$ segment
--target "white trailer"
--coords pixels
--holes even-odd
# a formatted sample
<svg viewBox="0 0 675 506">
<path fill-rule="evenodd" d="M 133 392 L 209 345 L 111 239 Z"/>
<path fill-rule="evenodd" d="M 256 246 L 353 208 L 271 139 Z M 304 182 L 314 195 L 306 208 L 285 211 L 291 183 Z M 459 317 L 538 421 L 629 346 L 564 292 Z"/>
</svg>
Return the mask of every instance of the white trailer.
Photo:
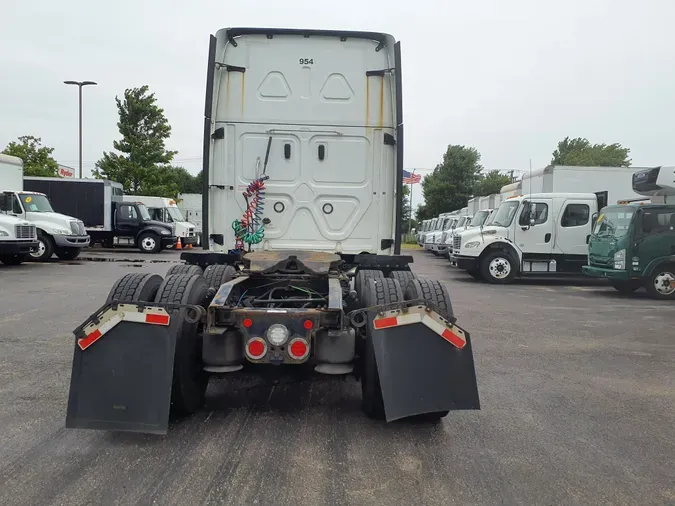
<svg viewBox="0 0 675 506">
<path fill-rule="evenodd" d="M 184 194 L 179 194 L 177 204 L 186 220 L 195 225 L 197 238 L 197 244 L 201 244 L 201 239 L 203 227 L 202 216 L 202 194 L 198 193 L 186 193 Z"/>
<path fill-rule="evenodd" d="M 474 215 L 479 209 L 479 197 L 474 197 L 470 199 L 469 199 L 467 204 L 468 212 L 469 215 Z"/>
<path fill-rule="evenodd" d="M 90 238 L 82 221 L 68 215 L 54 212 L 49 198 L 43 193 L 24 190 L 23 162 L 21 158 L 0 154 L 0 191 L 5 194 L 11 214 L 33 224 L 36 229 L 38 241 L 38 248 L 30 253 L 30 257 L 36 261 L 47 261 L 55 254 L 59 259 L 66 260 L 76 259 L 82 249 L 90 245 Z"/>
<path fill-rule="evenodd" d="M 517 182 L 506 185 L 502 187 L 500 193 L 502 201 L 510 197 L 514 197 L 522 194 L 522 181 L 517 181 Z"/>
</svg>

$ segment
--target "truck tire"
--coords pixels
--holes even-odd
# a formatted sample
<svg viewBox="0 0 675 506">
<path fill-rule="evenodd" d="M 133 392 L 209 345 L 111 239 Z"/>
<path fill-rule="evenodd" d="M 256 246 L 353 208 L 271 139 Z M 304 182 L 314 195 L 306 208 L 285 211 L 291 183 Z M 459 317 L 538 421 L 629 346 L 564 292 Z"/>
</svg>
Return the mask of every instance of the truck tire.
<svg viewBox="0 0 675 506">
<path fill-rule="evenodd" d="M 56 248 L 55 253 L 58 258 L 65 261 L 71 260 L 75 260 L 79 255 L 82 249 L 73 247 L 59 247 L 61 248 Z"/>
<path fill-rule="evenodd" d="M 238 271 L 233 266 L 227 265 L 208 265 L 204 272 L 204 277 L 207 283 L 208 287 L 212 288 L 219 289 L 221 285 L 233 279 Z"/>
<path fill-rule="evenodd" d="M 359 298 L 361 307 L 367 307 L 364 301 L 366 290 L 367 290 L 368 280 L 373 279 L 377 280 L 384 279 L 384 275 L 382 271 L 378 270 L 369 270 L 359 270 L 356 275 L 355 279 L 354 288 L 356 291 Z"/>
<path fill-rule="evenodd" d="M 4 256 L 0 256 L 0 262 L 8 266 L 12 266 L 19 265 L 27 259 L 24 255 L 6 255 Z"/>
<path fill-rule="evenodd" d="M 438 281 L 434 280 L 417 279 L 408 284 L 404 293 L 404 301 L 420 299 L 431 301 L 436 307 L 444 318 L 448 319 L 454 316 L 451 300 L 448 292 L 444 285 Z"/>
<path fill-rule="evenodd" d="M 502 251 L 493 251 L 485 256 L 481 262 L 480 267 L 480 272 L 483 278 L 488 282 L 494 284 L 508 284 L 515 278 L 517 267 L 510 255 Z"/>
<path fill-rule="evenodd" d="M 391 271 L 388 277 L 398 280 L 401 288 L 404 291 L 410 281 L 418 278 L 412 271 Z"/>
<path fill-rule="evenodd" d="M 151 232 L 145 232 L 139 236 L 137 244 L 140 251 L 144 253 L 158 253 L 161 248 L 161 243 L 159 237 L 155 234 Z"/>
<path fill-rule="evenodd" d="M 655 299 L 668 300 L 675 300 L 675 264 L 663 264 L 655 267 L 651 275 L 647 277 L 645 287 L 649 295 Z"/>
<path fill-rule="evenodd" d="M 179 318 L 182 322 L 178 330 L 175 352 L 171 397 L 171 411 L 178 414 L 193 414 L 203 405 L 209 377 L 203 368 L 202 355 L 202 339 L 199 333 L 199 322 L 189 323 L 184 320 L 188 309 L 182 308 L 173 314 L 173 318 Z M 157 293 L 155 302 L 159 303 L 200 305 L 204 300 L 208 287 L 204 278 L 199 275 L 180 274 L 169 276 L 164 280 Z"/>
<path fill-rule="evenodd" d="M 114 284 L 107 297 L 106 303 L 110 303 L 113 299 L 126 302 L 150 302 L 154 301 L 159 288 L 163 281 L 162 277 L 156 274 L 146 273 L 141 274 L 137 273 L 129 273 L 122 277 Z"/>
<path fill-rule="evenodd" d="M 363 352 L 361 374 L 362 404 L 362 411 L 370 418 L 377 420 L 385 420 L 384 404 L 376 362 L 374 349 L 371 337 L 367 331 Z M 371 279 L 367 279 L 367 287 L 364 293 L 363 299 L 366 307 L 403 301 L 403 294 L 398 280 L 391 278 Z"/>
<path fill-rule="evenodd" d="M 479 268 L 475 268 L 466 271 L 472 278 L 478 281 L 482 281 L 483 277 Z"/>
<path fill-rule="evenodd" d="M 197 265 L 185 264 L 178 264 L 180 265 L 175 265 L 170 268 L 167 273 L 167 276 L 177 274 L 202 275 L 203 273 L 201 267 Z"/>
<path fill-rule="evenodd" d="M 55 248 L 53 240 L 50 236 L 43 233 L 40 230 L 37 234 L 38 244 L 38 248 L 36 252 L 29 254 L 31 260 L 38 262 L 44 262 L 49 260 L 53 256 Z"/>
</svg>

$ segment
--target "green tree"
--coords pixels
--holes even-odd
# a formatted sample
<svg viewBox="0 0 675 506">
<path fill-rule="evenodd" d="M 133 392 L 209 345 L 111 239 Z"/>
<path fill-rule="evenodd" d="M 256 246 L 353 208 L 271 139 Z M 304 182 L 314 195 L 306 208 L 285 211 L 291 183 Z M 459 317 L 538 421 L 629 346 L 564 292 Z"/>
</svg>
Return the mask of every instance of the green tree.
<svg viewBox="0 0 675 506">
<path fill-rule="evenodd" d="M 571 139 L 568 137 L 558 143 L 558 147 L 553 153 L 551 164 L 556 165 L 585 166 L 623 166 L 627 167 L 631 165 L 631 161 L 628 157 L 631 149 L 622 147 L 619 143 L 609 144 L 591 144 L 586 138 L 577 138 Z"/>
<path fill-rule="evenodd" d="M 58 174 L 58 165 L 55 159 L 51 156 L 55 148 L 46 147 L 41 145 L 41 139 L 30 135 L 18 137 L 18 142 L 14 141 L 10 142 L 3 151 L 4 154 L 15 156 L 23 159 L 24 169 L 24 175 L 28 176 L 49 177 L 56 177 Z"/>
<path fill-rule="evenodd" d="M 441 213 L 457 210 L 467 205 L 468 199 L 473 195 L 475 187 L 481 176 L 480 154 L 475 148 L 458 145 L 449 145 L 443 157 L 442 162 L 436 166 L 433 173 L 423 178 L 422 185 L 425 204 L 418 209 L 418 220 L 436 216 Z"/>
<path fill-rule="evenodd" d="M 511 176 L 503 174 L 498 170 L 491 170 L 480 179 L 476 184 L 474 188 L 474 196 L 486 196 L 500 193 L 502 187 L 511 183 Z"/>
<path fill-rule="evenodd" d="M 146 85 L 139 88 L 125 89 L 124 99 L 115 98 L 119 115 L 118 129 L 122 136 L 121 140 L 113 142 L 113 148 L 122 154 L 104 152 L 102 159 L 98 161 L 93 172 L 96 178 L 106 178 L 123 184 L 125 193 L 143 195 L 175 197 L 180 189 L 170 163 L 177 152 L 167 150 L 164 143 L 170 136 L 171 128 L 163 110 L 158 106 L 154 93 L 149 93 L 149 89 Z"/>
</svg>

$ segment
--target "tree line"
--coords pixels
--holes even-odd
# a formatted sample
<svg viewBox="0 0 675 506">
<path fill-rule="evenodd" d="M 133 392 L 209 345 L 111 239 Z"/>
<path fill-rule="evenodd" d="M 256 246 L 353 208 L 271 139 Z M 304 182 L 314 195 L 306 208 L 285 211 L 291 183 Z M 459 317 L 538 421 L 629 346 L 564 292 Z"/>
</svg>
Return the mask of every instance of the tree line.
<svg viewBox="0 0 675 506">
<path fill-rule="evenodd" d="M 116 152 L 104 152 L 102 158 L 96 162 L 93 172 L 94 177 L 108 179 L 123 184 L 125 194 L 170 197 L 176 198 L 179 193 L 202 193 L 202 175 L 201 170 L 195 177 L 183 167 L 172 165 L 173 158 L 178 152 L 167 150 L 165 144 L 171 133 L 171 128 L 162 108 L 158 106 L 156 97 L 147 86 L 126 89 L 123 98 L 115 97 L 119 116 L 117 126 L 122 138 L 113 142 L 113 148 Z M 58 177 L 58 164 L 52 155 L 54 149 L 43 145 L 41 139 L 27 134 L 8 144 L 3 153 L 20 157 L 24 163 L 24 174 L 28 176 Z"/>
<path fill-rule="evenodd" d="M 417 221 L 435 217 L 442 213 L 458 210 L 466 206 L 470 198 L 500 193 L 502 187 L 516 181 L 512 176 L 498 170 L 483 171 L 480 153 L 474 148 L 461 145 L 449 145 L 441 161 L 428 176 L 421 181 L 425 203 L 417 207 L 416 216 Z M 611 144 L 592 144 L 585 138 L 566 138 L 559 142 L 552 155 L 551 165 L 596 166 L 630 166 L 631 161 L 628 157 L 630 150 L 617 143 Z"/>
</svg>

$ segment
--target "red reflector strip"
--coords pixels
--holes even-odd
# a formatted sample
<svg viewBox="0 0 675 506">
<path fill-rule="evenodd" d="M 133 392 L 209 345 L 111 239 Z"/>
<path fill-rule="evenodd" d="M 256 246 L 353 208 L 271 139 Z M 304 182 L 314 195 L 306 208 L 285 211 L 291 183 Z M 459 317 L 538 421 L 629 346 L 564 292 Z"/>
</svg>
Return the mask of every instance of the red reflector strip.
<svg viewBox="0 0 675 506">
<path fill-rule="evenodd" d="M 169 314 L 145 314 L 145 323 L 161 325 L 169 325 Z"/>
<path fill-rule="evenodd" d="M 466 341 L 463 337 L 459 336 L 446 328 L 441 335 L 441 336 L 456 347 L 462 349 L 466 345 Z"/>
<path fill-rule="evenodd" d="M 102 333 L 98 328 L 94 331 L 85 337 L 86 338 L 79 339 L 78 344 L 82 351 L 91 346 L 95 342 L 102 337 Z"/>
<path fill-rule="evenodd" d="M 396 317 L 387 317 L 374 320 L 373 325 L 375 329 L 381 329 L 386 328 L 393 327 L 398 325 L 398 321 Z"/>
</svg>

